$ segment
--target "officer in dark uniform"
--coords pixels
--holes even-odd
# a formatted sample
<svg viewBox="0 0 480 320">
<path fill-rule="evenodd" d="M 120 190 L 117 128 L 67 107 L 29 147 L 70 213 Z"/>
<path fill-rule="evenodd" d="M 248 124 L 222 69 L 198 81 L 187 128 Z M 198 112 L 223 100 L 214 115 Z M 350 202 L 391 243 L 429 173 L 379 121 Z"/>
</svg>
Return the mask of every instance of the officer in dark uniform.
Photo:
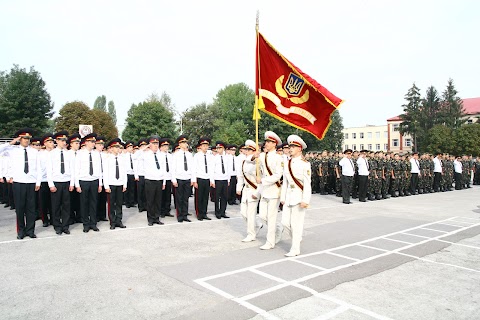
<svg viewBox="0 0 480 320">
<path fill-rule="evenodd" d="M 74 190 L 70 192 L 70 217 L 69 224 L 71 225 L 75 223 L 81 223 L 82 221 L 80 207 L 80 195 L 74 187 Z M 74 159 L 76 156 L 79 151 L 81 139 L 80 135 L 78 133 L 74 133 L 68 138 L 67 143 L 69 149 L 69 153 L 71 154 Z M 71 173 L 74 175 L 76 172 Z"/>
<path fill-rule="evenodd" d="M 102 192 L 100 192 L 98 196 L 97 211 L 97 221 L 108 221 L 107 216 L 107 209 L 106 205 L 107 201 L 107 196 L 104 188 L 102 185 Z M 105 136 L 98 136 L 95 143 L 95 150 L 100 153 L 100 159 L 101 165 L 102 177 L 103 179 L 104 168 L 104 164 L 107 155 L 105 151 L 104 151 L 106 140 Z"/>
</svg>

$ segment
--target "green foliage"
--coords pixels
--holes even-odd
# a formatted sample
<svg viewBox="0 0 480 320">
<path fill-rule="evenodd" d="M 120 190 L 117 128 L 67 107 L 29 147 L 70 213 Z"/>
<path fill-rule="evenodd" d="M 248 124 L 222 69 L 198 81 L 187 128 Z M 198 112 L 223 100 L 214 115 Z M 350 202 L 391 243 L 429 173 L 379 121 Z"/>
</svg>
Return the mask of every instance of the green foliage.
<svg viewBox="0 0 480 320">
<path fill-rule="evenodd" d="M 142 102 L 137 105 L 133 104 L 128 112 L 128 115 L 126 121 L 126 126 L 122 134 L 123 140 L 132 140 L 137 141 L 138 139 L 148 137 L 154 134 L 171 139 L 175 139 L 178 133 L 174 121 L 173 112 L 169 110 L 158 100 L 152 99 Z"/>
<path fill-rule="evenodd" d="M 9 72 L 0 72 L 0 136 L 10 136 L 17 130 L 22 127 L 30 127 L 36 131 L 35 134 L 39 134 L 48 130 L 48 121 L 52 116 L 53 103 L 51 101 L 50 96 L 46 89 L 45 84 L 40 74 L 32 66 L 28 72 L 16 65 Z"/>
<path fill-rule="evenodd" d="M 452 129 L 444 125 L 439 124 L 432 127 L 428 132 L 428 137 L 426 150 L 433 154 L 439 152 L 452 153 L 454 149 L 455 145 L 455 140 L 452 134 Z"/>
<path fill-rule="evenodd" d="M 458 92 L 455 88 L 452 79 L 449 79 L 447 86 L 445 90 L 442 95 L 441 110 L 441 115 L 439 121 L 440 123 L 444 123 L 447 127 L 454 129 L 459 128 L 466 121 L 462 119 L 465 115 L 463 108 L 463 103 L 461 98 L 457 96 Z"/>
<path fill-rule="evenodd" d="M 453 132 L 454 138 L 454 147 L 453 152 L 458 155 L 465 154 L 470 155 L 470 154 L 478 156 L 480 155 L 480 124 L 477 123 L 473 124 L 466 124 L 462 126 Z"/>
<path fill-rule="evenodd" d="M 94 103 L 93 109 L 96 109 L 101 110 L 105 112 L 107 112 L 107 100 L 105 95 L 103 95 L 97 97 Z"/>
<path fill-rule="evenodd" d="M 215 127 L 214 123 L 217 118 L 214 113 L 211 107 L 204 103 L 202 103 L 188 109 L 183 113 L 182 117 L 183 133 L 187 135 L 191 141 L 198 141 L 199 138 L 204 135 L 212 138 L 215 131 Z"/>
<path fill-rule="evenodd" d="M 108 113 L 112 119 L 113 123 L 116 124 L 117 122 L 116 111 L 115 106 L 113 101 L 109 101 L 108 104 Z"/>
<path fill-rule="evenodd" d="M 71 134 L 77 132 L 80 124 L 92 125 L 95 133 L 106 136 L 107 141 L 118 136 L 118 131 L 109 114 L 99 109 L 95 109 L 91 110 L 84 102 L 77 101 L 67 103 L 59 110 L 59 116 L 56 118 L 55 131 L 66 130 Z"/>
</svg>

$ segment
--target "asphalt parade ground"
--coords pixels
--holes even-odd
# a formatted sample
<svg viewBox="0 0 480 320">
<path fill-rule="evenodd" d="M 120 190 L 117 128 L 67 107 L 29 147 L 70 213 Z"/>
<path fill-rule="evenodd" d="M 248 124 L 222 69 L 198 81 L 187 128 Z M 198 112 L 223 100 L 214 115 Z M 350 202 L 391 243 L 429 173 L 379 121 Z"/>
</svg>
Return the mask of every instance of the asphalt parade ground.
<svg viewBox="0 0 480 320">
<path fill-rule="evenodd" d="M 313 195 L 311 206 L 307 213 L 301 255 L 293 258 L 283 257 L 291 245 L 287 235 L 274 249 L 266 251 L 258 250 L 265 240 L 266 227 L 260 231 L 256 242 L 242 243 L 246 228 L 237 206 L 227 206 L 227 214 L 232 218 L 216 220 L 211 202 L 209 210 L 211 221 L 198 221 L 191 215 L 192 223 L 179 223 L 173 218 L 164 218 L 165 225 L 147 226 L 146 213 L 138 213 L 136 208 L 124 209 L 124 223 L 128 228 L 111 230 L 107 221 L 99 223 L 100 232 L 83 233 L 81 224 L 72 225 L 70 235 L 56 235 L 52 227 L 46 228 L 38 220 L 36 229 L 37 239 L 16 240 L 14 211 L 0 208 L 0 319 L 423 319 L 478 319 L 480 312 L 480 186 L 465 190 L 404 197 L 364 203 L 355 200 L 349 205 L 341 204 L 341 197 Z M 192 197 L 189 210 L 194 214 Z"/>
</svg>

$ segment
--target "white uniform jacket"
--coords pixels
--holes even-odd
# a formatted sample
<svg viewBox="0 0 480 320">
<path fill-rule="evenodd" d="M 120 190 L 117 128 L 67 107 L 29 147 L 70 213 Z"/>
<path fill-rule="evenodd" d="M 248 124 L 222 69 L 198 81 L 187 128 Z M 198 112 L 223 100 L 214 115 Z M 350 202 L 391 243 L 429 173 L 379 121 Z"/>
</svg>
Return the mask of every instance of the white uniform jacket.
<svg viewBox="0 0 480 320">
<path fill-rule="evenodd" d="M 285 206 L 295 206 L 302 202 L 309 204 L 311 197 L 311 163 L 301 157 L 294 157 L 290 162 L 285 163 L 284 174 L 284 179 L 282 187 L 280 201 L 284 203 Z M 293 179 L 289 169 L 289 163 L 290 163 L 292 173 L 295 178 L 303 187 L 303 192 L 302 190 Z"/>
</svg>

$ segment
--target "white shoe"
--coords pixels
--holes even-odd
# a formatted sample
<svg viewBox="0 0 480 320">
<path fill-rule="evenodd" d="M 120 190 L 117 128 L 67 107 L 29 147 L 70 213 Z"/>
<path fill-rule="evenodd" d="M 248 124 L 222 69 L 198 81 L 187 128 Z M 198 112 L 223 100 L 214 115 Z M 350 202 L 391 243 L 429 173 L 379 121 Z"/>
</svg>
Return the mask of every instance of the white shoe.
<svg viewBox="0 0 480 320">
<path fill-rule="evenodd" d="M 279 243 L 281 241 L 283 233 L 284 228 L 283 225 L 280 225 L 280 229 L 279 227 L 276 231 L 275 238 L 275 244 Z"/>
<path fill-rule="evenodd" d="M 284 255 L 287 257 L 292 257 L 297 256 L 300 254 L 298 253 L 294 253 L 290 251 L 291 252 L 289 252 Z"/>
<path fill-rule="evenodd" d="M 254 238 L 252 238 L 248 236 L 241 241 L 243 242 L 249 242 L 257 240 Z"/>
<path fill-rule="evenodd" d="M 269 250 L 274 248 L 270 246 L 271 245 L 265 244 L 259 248 L 262 250 Z"/>
</svg>

